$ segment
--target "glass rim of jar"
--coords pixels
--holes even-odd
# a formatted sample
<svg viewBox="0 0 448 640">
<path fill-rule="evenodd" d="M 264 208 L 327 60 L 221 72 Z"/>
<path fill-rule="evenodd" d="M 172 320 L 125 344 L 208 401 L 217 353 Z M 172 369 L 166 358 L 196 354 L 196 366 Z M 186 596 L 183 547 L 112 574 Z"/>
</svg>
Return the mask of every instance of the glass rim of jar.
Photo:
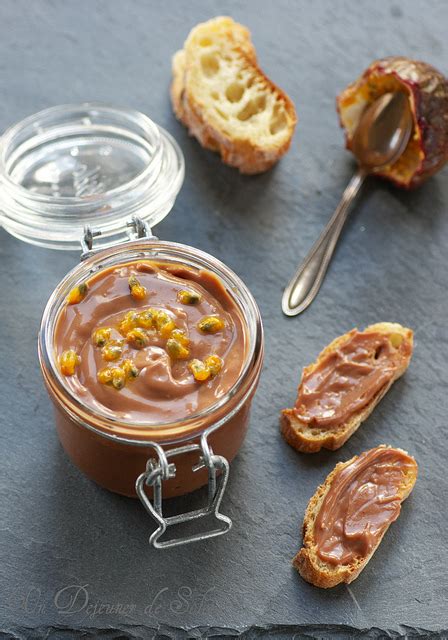
<svg viewBox="0 0 448 640">
<path fill-rule="evenodd" d="M 134 109 L 98 102 L 86 102 L 78 104 L 62 104 L 39 111 L 10 126 L 0 137 L 0 221 L 6 230 L 21 240 L 40 246 L 58 249 L 74 249 L 78 247 L 85 225 L 101 229 L 104 248 L 126 238 L 126 223 L 132 215 L 138 215 L 151 226 L 156 225 L 171 211 L 185 176 L 185 161 L 180 147 L 170 134 L 146 115 Z M 66 169 L 73 177 L 74 193 L 62 196 L 58 188 L 60 179 L 58 171 L 54 190 L 49 166 L 53 166 L 56 145 L 63 146 L 62 159 L 67 164 L 67 158 L 74 153 L 73 146 L 82 150 L 87 145 L 98 164 L 99 177 L 88 169 L 78 177 L 79 184 L 75 189 L 75 168 Z M 127 162 L 123 149 L 127 149 L 134 160 L 138 158 L 138 164 L 121 183 L 114 174 L 108 174 L 98 159 L 115 145 L 120 153 L 119 162 Z M 42 192 L 37 185 L 30 187 L 27 181 L 30 170 L 37 177 L 43 165 L 48 173 L 42 183 Z"/>
<path fill-rule="evenodd" d="M 188 245 L 167 241 L 145 239 L 132 241 L 95 253 L 72 269 L 55 288 L 47 303 L 43 314 L 38 340 L 39 361 L 45 381 L 64 410 L 82 425 L 103 436 L 128 443 L 141 444 L 152 440 L 162 443 L 180 442 L 201 434 L 215 425 L 219 427 L 234 415 L 234 404 L 241 406 L 241 397 L 246 398 L 252 388 L 252 379 L 261 369 L 264 352 L 264 340 L 261 316 L 255 299 L 243 281 L 228 267 L 214 256 Z M 152 423 L 117 420 L 99 409 L 91 407 L 78 398 L 66 385 L 58 366 L 54 346 L 54 331 L 59 314 L 65 303 L 67 294 L 71 289 L 103 269 L 126 262 L 151 259 L 155 261 L 176 263 L 210 271 L 221 280 L 237 305 L 245 325 L 248 341 L 244 364 L 235 383 L 219 400 L 196 414 L 172 422 Z M 208 419 L 206 427 L 201 423 Z"/>
</svg>

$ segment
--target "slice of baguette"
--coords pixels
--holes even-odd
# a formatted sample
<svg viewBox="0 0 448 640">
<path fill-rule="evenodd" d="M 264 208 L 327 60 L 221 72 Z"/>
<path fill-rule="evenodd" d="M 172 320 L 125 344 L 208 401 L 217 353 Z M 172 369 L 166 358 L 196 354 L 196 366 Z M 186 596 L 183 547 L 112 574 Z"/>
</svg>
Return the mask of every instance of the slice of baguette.
<svg viewBox="0 0 448 640">
<path fill-rule="evenodd" d="M 375 552 L 390 525 L 385 530 L 375 546 L 367 557 L 359 558 L 350 564 L 342 565 L 334 565 L 325 562 L 317 555 L 314 537 L 314 524 L 325 497 L 337 473 L 345 467 L 354 462 L 359 456 L 355 456 L 346 462 L 338 463 L 334 469 L 327 477 L 324 483 L 320 485 L 308 503 L 303 522 L 303 546 L 293 559 L 292 564 L 306 581 L 321 588 L 331 588 L 343 582 L 350 583 L 357 578 Z M 418 465 L 412 457 L 415 463 L 415 467 L 408 469 L 404 475 L 399 491 L 400 502 L 404 501 L 410 494 L 415 484 L 418 473 Z M 405 451 L 385 445 L 379 445 L 385 448 L 392 448 L 408 455 Z"/>
<path fill-rule="evenodd" d="M 297 417 L 294 408 L 283 410 L 281 416 L 281 432 L 286 441 L 298 451 L 308 453 L 318 452 L 323 448 L 331 450 L 335 450 L 341 447 L 359 427 L 364 420 L 368 417 L 378 403 L 387 392 L 393 383 L 404 373 L 408 366 L 412 355 L 413 339 L 413 331 L 396 323 L 383 322 L 369 326 L 364 330 L 383 333 L 387 335 L 400 334 L 410 345 L 409 357 L 403 360 L 403 365 L 397 369 L 391 381 L 376 394 L 368 405 L 354 415 L 345 423 L 333 428 L 320 428 L 302 421 Z M 332 341 L 320 354 L 315 362 L 304 369 L 304 373 L 314 370 L 323 358 L 333 351 L 337 350 L 350 336 L 352 332 L 348 332 Z"/>
<path fill-rule="evenodd" d="M 219 17 L 198 25 L 190 32 L 183 49 L 174 55 L 172 65 L 173 77 L 171 92 L 173 110 L 178 118 L 204 147 L 220 153 L 223 161 L 246 174 L 256 174 L 267 170 L 288 150 L 297 120 L 294 105 L 288 96 L 268 79 L 257 65 L 256 52 L 246 28 L 227 17 Z"/>
</svg>

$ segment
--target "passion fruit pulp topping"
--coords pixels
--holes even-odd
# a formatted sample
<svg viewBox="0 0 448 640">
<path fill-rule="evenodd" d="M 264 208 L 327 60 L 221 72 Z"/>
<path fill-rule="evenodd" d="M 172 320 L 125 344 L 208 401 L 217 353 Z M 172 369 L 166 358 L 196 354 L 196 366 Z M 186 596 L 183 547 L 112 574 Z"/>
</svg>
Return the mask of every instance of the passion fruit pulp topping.
<svg viewBox="0 0 448 640">
<path fill-rule="evenodd" d="M 95 414 L 99 411 L 116 421 L 146 425 L 183 424 L 184 419 L 197 416 L 223 399 L 222 416 L 228 410 L 223 408 L 225 399 L 244 374 L 251 342 L 248 324 L 239 303 L 239 292 L 203 266 L 195 267 L 172 261 L 132 260 L 121 262 L 114 259 L 113 264 L 101 267 L 88 278 L 86 296 L 75 305 L 63 300 L 56 322 L 53 341 L 54 354 L 64 387 L 76 399 Z M 131 290 L 140 285 L 146 292 L 144 299 L 136 299 Z"/>
<path fill-rule="evenodd" d="M 96 378 L 99 383 L 121 390 L 131 381 L 137 378 L 147 363 L 145 354 L 136 363 L 137 353 L 149 347 L 159 349 L 164 349 L 169 357 L 172 368 L 177 363 L 185 361 L 186 368 L 197 382 L 205 382 L 219 375 L 224 365 L 222 358 L 213 351 L 201 359 L 195 358 L 191 355 L 191 342 L 187 328 L 178 327 L 178 321 L 188 324 L 188 314 L 177 305 L 197 306 L 202 302 L 203 296 L 193 289 L 175 289 L 174 299 L 168 299 L 166 308 L 142 307 L 125 311 L 122 315 L 114 316 L 114 321 L 105 326 L 102 322 L 91 331 L 91 342 L 101 355 L 101 365 L 96 372 Z M 224 331 L 227 322 L 218 314 L 201 316 L 195 321 L 190 320 L 190 328 L 201 335 L 199 342 L 196 337 L 196 350 L 203 350 L 208 343 L 201 340 L 204 335 L 213 336 Z M 64 376 L 73 376 L 81 361 L 76 351 L 71 349 L 63 352 L 59 358 L 61 371 Z M 128 278 L 128 285 L 131 297 L 139 303 L 148 296 L 148 290 L 133 272 Z M 86 282 L 71 291 L 67 299 L 67 305 L 81 304 L 90 292 Z M 152 277 L 156 277 L 154 266 L 150 271 Z M 217 306 L 211 297 L 213 307 Z M 179 303 L 173 307 L 174 300 Z"/>
</svg>

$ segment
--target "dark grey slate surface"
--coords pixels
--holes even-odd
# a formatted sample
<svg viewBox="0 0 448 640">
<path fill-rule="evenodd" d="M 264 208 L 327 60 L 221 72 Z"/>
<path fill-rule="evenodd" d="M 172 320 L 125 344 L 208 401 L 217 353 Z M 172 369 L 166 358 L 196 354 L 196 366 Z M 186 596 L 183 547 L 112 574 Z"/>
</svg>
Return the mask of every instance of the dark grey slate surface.
<svg viewBox="0 0 448 640">
<path fill-rule="evenodd" d="M 229 536 L 183 549 L 155 553 L 146 543 L 151 523 L 138 503 L 98 489 L 72 466 L 58 445 L 49 402 L 40 379 L 36 353 L 36 336 L 43 307 L 54 286 L 75 263 L 78 255 L 33 248 L 0 232 L 1 304 L 0 380 L 2 437 L 0 472 L 0 638 L 156 637 L 149 629 L 159 629 L 160 637 L 188 637 L 179 629 L 194 628 L 193 637 L 233 635 L 246 628 L 246 637 L 384 637 L 388 628 L 392 636 L 430 637 L 424 630 L 448 629 L 446 418 L 448 193 L 446 170 L 415 193 L 402 193 L 384 183 L 370 184 L 349 224 L 329 275 L 315 304 L 302 317 L 288 320 L 280 312 L 281 289 L 333 209 L 353 169 L 335 115 L 333 96 L 376 57 L 397 53 L 424 59 L 448 73 L 448 4 L 442 1 L 374 2 L 248 2 L 48 1 L 3 0 L 0 7 L 0 129 L 48 105 L 94 99 L 126 105 L 145 111 L 174 134 L 186 155 L 187 179 L 172 213 L 156 230 L 162 238 L 186 242 L 219 256 L 240 274 L 258 299 L 266 327 L 266 363 L 247 440 L 234 465 L 222 510 L 235 520 Z M 167 93 L 171 56 L 195 22 L 226 12 L 250 26 L 263 68 L 295 99 L 300 121 L 290 154 L 271 173 L 255 178 L 242 177 L 198 146 L 172 116 Z M 414 492 L 367 569 L 354 584 L 323 592 L 304 583 L 289 564 L 300 543 L 299 526 L 309 497 L 336 462 L 382 442 L 402 446 L 417 456 L 422 471 Z M 278 411 L 293 402 L 299 370 L 333 337 L 351 328 L 387 318 L 413 326 L 416 334 L 415 356 L 407 375 L 397 383 L 365 425 L 339 452 L 307 457 L 298 455 L 278 437 Z"/>
</svg>

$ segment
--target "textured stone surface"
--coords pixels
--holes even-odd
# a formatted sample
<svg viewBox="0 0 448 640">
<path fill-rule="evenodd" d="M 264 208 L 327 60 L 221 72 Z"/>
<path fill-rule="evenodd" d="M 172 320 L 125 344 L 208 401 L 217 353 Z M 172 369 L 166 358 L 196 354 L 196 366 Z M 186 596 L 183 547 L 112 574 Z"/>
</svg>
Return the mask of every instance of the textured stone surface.
<svg viewBox="0 0 448 640">
<path fill-rule="evenodd" d="M 187 637 L 175 629 L 195 627 L 193 638 L 213 632 L 215 638 L 247 629 L 246 637 L 385 637 L 381 629 L 392 629 L 391 636 L 429 637 L 422 629 L 448 629 L 447 515 L 447 425 L 446 386 L 448 330 L 447 317 L 448 183 L 446 170 L 415 193 L 402 193 L 383 183 L 370 183 L 348 224 L 334 263 L 317 300 L 301 318 L 283 318 L 279 307 L 282 288 L 333 209 L 353 169 L 334 111 L 334 95 L 377 57 L 389 54 L 411 55 L 429 61 L 448 73 L 448 5 L 444 2 L 244 2 L 136 2 L 69 0 L 65 2 L 5 0 L 1 3 L 0 76 L 0 129 L 31 113 L 54 104 L 95 99 L 131 106 L 147 113 L 174 134 L 186 155 L 186 181 L 172 213 L 156 230 L 160 237 L 189 243 L 218 256 L 242 276 L 258 299 L 266 327 L 266 363 L 247 440 L 233 467 L 222 510 L 235 520 L 229 536 L 188 548 L 157 553 L 148 547 L 149 519 L 139 504 L 99 489 L 72 466 L 58 444 L 50 405 L 40 378 L 36 353 L 36 336 L 43 307 L 54 286 L 76 262 L 78 255 L 33 248 L 0 232 L 2 310 L 0 356 L 2 435 L 0 474 L 0 540 L 1 638 L 154 637 Z M 167 92 L 171 55 L 197 21 L 226 12 L 250 26 L 262 66 L 296 101 L 300 122 L 289 154 L 274 171 L 256 178 L 242 177 L 198 146 L 172 116 Z M 300 543 L 299 527 L 308 499 L 336 462 L 383 442 L 401 446 L 417 456 L 421 472 L 416 488 L 370 564 L 354 584 L 322 592 L 304 583 L 289 564 Z M 415 356 L 407 375 L 397 383 L 368 421 L 339 452 L 299 456 L 278 435 L 278 410 L 293 403 L 299 371 L 330 339 L 356 325 L 361 327 L 379 320 L 395 320 L 415 328 Z"/>
</svg>

